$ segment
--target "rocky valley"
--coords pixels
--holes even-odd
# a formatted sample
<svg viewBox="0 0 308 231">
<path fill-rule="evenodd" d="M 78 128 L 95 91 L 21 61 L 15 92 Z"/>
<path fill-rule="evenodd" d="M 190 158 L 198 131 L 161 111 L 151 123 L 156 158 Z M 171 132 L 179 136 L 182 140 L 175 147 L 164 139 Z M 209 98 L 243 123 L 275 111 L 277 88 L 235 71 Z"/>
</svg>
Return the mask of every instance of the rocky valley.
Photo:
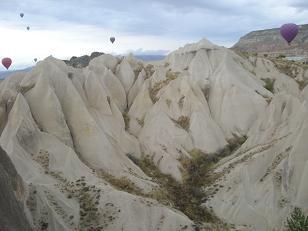
<svg viewBox="0 0 308 231">
<path fill-rule="evenodd" d="M 286 230 L 287 219 L 294 208 L 300 208 L 304 213 L 308 214 L 308 104 L 308 69 L 307 65 L 255 56 L 242 56 L 229 49 L 215 45 L 205 39 L 195 44 L 188 44 L 171 53 L 163 61 L 145 62 L 130 56 L 120 58 L 100 53 L 88 56 L 83 63 L 64 61 L 51 57 L 39 62 L 31 71 L 14 73 L 0 83 L 0 144 L 3 150 L 0 150 L 0 203 L 0 230 L 46 230 L 55 231 L 88 230 L 127 231 L 234 230 Z"/>
</svg>

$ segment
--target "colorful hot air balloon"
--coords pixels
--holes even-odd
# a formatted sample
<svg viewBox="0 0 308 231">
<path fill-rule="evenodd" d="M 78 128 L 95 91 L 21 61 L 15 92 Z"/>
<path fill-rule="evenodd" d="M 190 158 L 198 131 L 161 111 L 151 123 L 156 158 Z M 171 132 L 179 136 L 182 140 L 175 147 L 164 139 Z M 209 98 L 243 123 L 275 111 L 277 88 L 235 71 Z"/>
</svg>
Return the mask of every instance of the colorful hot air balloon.
<svg viewBox="0 0 308 231">
<path fill-rule="evenodd" d="M 2 61 L 3 66 L 7 69 L 9 69 L 10 65 L 11 67 L 12 61 L 10 58 L 3 58 Z"/>
<path fill-rule="evenodd" d="M 24 13 L 20 13 L 20 17 L 23 18 L 24 17 Z"/>
<path fill-rule="evenodd" d="M 30 30 L 30 28 L 31 27 L 27 26 L 27 30 Z"/>
<path fill-rule="evenodd" d="M 115 37 L 110 37 L 111 44 L 112 43 L 116 42 L 115 41 Z"/>
<path fill-rule="evenodd" d="M 285 24 L 281 26 L 280 31 L 281 36 L 287 41 L 289 45 L 290 45 L 290 44 L 294 38 L 295 38 L 299 31 L 299 26 L 295 24 L 291 23 L 287 23 L 289 24 Z"/>
</svg>

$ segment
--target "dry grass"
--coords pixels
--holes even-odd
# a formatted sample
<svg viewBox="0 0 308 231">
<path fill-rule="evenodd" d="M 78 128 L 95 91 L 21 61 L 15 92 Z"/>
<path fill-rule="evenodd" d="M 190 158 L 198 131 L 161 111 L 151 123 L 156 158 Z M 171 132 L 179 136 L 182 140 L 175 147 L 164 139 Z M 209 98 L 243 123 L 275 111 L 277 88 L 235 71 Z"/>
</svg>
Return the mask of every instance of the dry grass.
<svg viewBox="0 0 308 231">
<path fill-rule="evenodd" d="M 188 131 L 190 126 L 190 118 L 186 116 L 180 116 L 177 120 L 173 120 L 176 124 L 185 130 Z"/>
<path fill-rule="evenodd" d="M 174 72 L 168 71 L 166 74 L 166 79 L 162 81 L 155 83 L 154 87 L 151 89 L 150 90 L 150 97 L 153 103 L 157 102 L 158 100 L 157 96 L 159 91 L 165 86 L 167 86 L 170 82 L 178 77 L 179 73 L 180 72 Z"/>
<path fill-rule="evenodd" d="M 126 132 L 129 128 L 129 126 L 130 118 L 127 111 L 125 111 L 124 113 L 123 111 L 123 115 L 122 113 L 125 125 L 125 128 Z"/>
</svg>

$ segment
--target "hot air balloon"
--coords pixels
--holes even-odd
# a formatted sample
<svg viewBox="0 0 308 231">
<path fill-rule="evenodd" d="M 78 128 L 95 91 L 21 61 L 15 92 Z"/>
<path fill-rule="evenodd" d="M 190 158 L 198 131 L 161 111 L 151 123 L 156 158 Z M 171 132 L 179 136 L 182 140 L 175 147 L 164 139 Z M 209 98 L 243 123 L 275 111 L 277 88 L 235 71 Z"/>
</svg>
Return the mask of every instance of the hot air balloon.
<svg viewBox="0 0 308 231">
<path fill-rule="evenodd" d="M 298 25 L 291 23 L 287 23 L 289 24 L 285 24 L 281 26 L 280 31 L 281 36 L 287 41 L 289 45 L 290 45 L 290 44 L 294 38 L 295 38 L 299 31 L 299 29 Z"/>
<path fill-rule="evenodd" d="M 31 27 L 27 26 L 27 30 L 30 30 L 30 28 Z"/>
<path fill-rule="evenodd" d="M 2 61 L 3 66 L 7 69 L 9 69 L 10 65 L 11 67 L 12 61 L 10 58 L 3 58 Z"/>
<path fill-rule="evenodd" d="M 24 13 L 20 13 L 20 17 L 23 18 L 24 17 Z"/>
<path fill-rule="evenodd" d="M 34 58 L 34 61 L 37 62 L 37 58 Z"/>
<path fill-rule="evenodd" d="M 111 44 L 112 43 L 116 42 L 115 41 L 115 37 L 110 37 Z"/>
</svg>

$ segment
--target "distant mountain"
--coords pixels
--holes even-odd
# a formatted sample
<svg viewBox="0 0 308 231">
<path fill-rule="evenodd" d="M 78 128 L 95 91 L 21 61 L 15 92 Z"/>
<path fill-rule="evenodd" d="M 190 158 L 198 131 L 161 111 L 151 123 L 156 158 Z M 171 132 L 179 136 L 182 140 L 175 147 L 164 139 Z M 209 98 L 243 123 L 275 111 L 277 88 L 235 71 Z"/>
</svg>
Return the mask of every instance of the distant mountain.
<svg viewBox="0 0 308 231">
<path fill-rule="evenodd" d="M 240 38 L 239 42 L 236 43 L 231 49 L 238 51 L 247 52 L 268 53 L 279 54 L 283 54 L 287 56 L 301 56 L 308 57 L 308 24 L 300 25 L 300 29 L 296 38 L 292 42 L 290 46 L 287 43 L 281 36 L 280 33 L 279 28 L 255 31 L 251 32 Z"/>
<path fill-rule="evenodd" d="M 29 67 L 24 69 L 19 70 L 5 71 L 0 71 L 0 80 L 3 79 L 4 79 L 8 76 L 14 73 L 18 72 L 22 72 L 26 71 L 26 72 L 31 70 L 33 67 Z"/>
<path fill-rule="evenodd" d="M 89 62 L 93 59 L 99 56 L 105 54 L 101 52 L 94 52 L 89 56 L 90 55 L 85 55 L 78 57 L 74 56 L 69 60 L 63 60 L 66 64 L 74 67 L 81 68 L 88 66 Z M 153 61 L 162 60 L 167 56 L 161 55 L 134 55 L 135 58 L 145 61 Z M 121 57 L 121 55 L 117 56 L 120 57 Z"/>
<path fill-rule="evenodd" d="M 144 61 L 153 61 L 162 60 L 167 56 L 163 55 L 136 55 L 134 56 L 138 59 L 140 59 Z"/>
</svg>

